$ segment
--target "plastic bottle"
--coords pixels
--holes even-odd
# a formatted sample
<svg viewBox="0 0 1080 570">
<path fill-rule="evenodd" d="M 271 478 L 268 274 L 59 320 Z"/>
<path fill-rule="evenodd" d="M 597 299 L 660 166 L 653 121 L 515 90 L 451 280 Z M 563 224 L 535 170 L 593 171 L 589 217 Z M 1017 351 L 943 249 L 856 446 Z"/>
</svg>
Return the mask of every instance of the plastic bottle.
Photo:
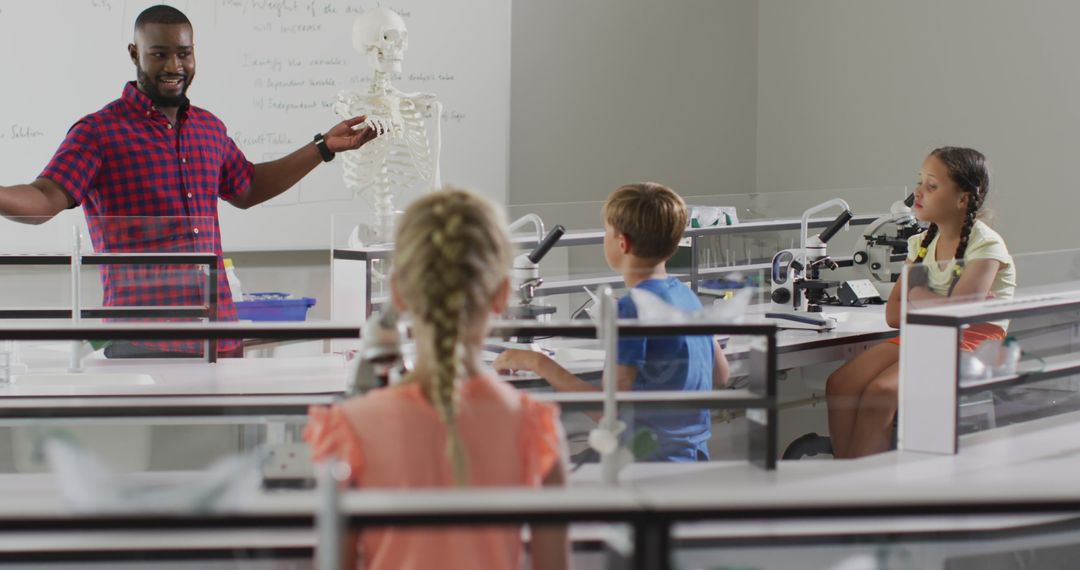
<svg viewBox="0 0 1080 570">
<path fill-rule="evenodd" d="M 965 378 L 975 379 L 1008 376 L 1015 374 L 1021 355 L 1021 348 L 1015 337 L 1008 336 L 1003 340 L 989 340 L 984 342 L 967 358 L 961 361 L 961 375 Z"/>
<path fill-rule="evenodd" d="M 231 291 L 233 301 L 243 301 L 243 292 L 240 280 L 236 273 L 232 260 L 227 257 L 224 261 L 225 272 L 229 287 Z"/>
<path fill-rule="evenodd" d="M 986 379 L 995 376 L 995 368 L 999 359 L 999 355 L 1002 351 L 1002 340 L 993 339 L 982 342 L 972 353 L 961 353 L 961 376 L 967 379 Z"/>
</svg>

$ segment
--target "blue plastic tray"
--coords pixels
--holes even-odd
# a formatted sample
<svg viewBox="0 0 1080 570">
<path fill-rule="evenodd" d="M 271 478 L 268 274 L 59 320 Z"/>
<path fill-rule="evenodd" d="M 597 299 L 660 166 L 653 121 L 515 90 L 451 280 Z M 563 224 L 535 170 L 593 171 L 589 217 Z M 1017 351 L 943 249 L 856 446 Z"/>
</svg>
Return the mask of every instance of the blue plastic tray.
<svg viewBox="0 0 1080 570">
<path fill-rule="evenodd" d="M 246 294 L 243 301 L 234 302 L 240 320 L 263 321 L 305 321 L 308 309 L 316 304 L 316 299 L 307 297 L 291 298 L 289 294 L 277 292 L 263 292 L 259 293 Z"/>
</svg>

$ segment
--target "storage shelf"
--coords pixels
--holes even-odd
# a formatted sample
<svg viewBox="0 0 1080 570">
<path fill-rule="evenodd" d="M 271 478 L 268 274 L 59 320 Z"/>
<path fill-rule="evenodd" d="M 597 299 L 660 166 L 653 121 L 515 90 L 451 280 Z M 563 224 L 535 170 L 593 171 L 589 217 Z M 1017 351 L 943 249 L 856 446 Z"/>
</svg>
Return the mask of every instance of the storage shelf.
<svg viewBox="0 0 1080 570">
<path fill-rule="evenodd" d="M 209 310 L 207 306 L 114 306 L 110 307 L 97 307 L 80 309 L 82 319 L 126 318 L 206 318 Z M 0 319 L 72 319 L 72 310 L 68 308 L 31 307 L 0 308 Z"/>
<path fill-rule="evenodd" d="M 947 305 L 910 310 L 905 319 L 911 324 L 956 327 L 976 323 L 1062 313 L 1073 311 L 1080 311 L 1080 293 L 1074 292 L 1057 294 L 1048 294 Z"/>
<path fill-rule="evenodd" d="M 80 263 L 84 265 L 112 265 L 135 264 L 160 265 L 173 264 L 216 265 L 217 258 L 216 254 L 210 253 L 91 253 L 78 256 Z M 72 264 L 72 256 L 68 254 L 0 254 L 0 266 L 66 266 Z"/>
<path fill-rule="evenodd" d="M 783 231 L 801 229 L 801 220 L 767 220 L 744 222 L 729 226 L 717 226 L 702 228 L 689 228 L 684 233 L 684 238 L 695 238 L 713 236 L 734 235 L 764 231 Z M 365 261 L 389 258 L 393 250 L 389 244 L 364 248 L 334 248 L 332 255 L 334 259 L 343 259 Z M 603 244 L 604 231 L 593 231 L 567 232 L 554 247 L 567 247 Z M 873 215 L 857 215 L 848 223 L 853 227 L 869 225 L 883 214 Z M 522 248 L 534 247 L 538 242 L 534 237 L 518 237 L 512 239 L 515 246 Z M 807 226 L 812 229 L 825 228 L 832 222 L 833 218 L 811 218 Z"/>
<path fill-rule="evenodd" d="M 721 390 L 704 392 L 657 392 L 639 391 L 618 393 L 617 400 L 620 411 L 632 408 L 637 409 L 672 409 L 695 410 L 707 409 L 714 410 L 774 409 L 776 405 L 775 399 L 747 390 Z M 602 408 L 605 396 L 600 392 L 555 392 L 553 393 L 536 393 L 532 396 L 539 400 L 557 403 L 562 411 L 595 411 Z"/>
<path fill-rule="evenodd" d="M 959 386 L 959 393 L 963 395 L 997 388 L 1014 387 L 1076 374 L 1080 374 L 1080 354 L 1064 354 L 1045 358 L 1041 361 L 1037 360 L 1026 360 L 1019 362 L 1016 374 L 976 380 L 961 380 Z"/>
</svg>

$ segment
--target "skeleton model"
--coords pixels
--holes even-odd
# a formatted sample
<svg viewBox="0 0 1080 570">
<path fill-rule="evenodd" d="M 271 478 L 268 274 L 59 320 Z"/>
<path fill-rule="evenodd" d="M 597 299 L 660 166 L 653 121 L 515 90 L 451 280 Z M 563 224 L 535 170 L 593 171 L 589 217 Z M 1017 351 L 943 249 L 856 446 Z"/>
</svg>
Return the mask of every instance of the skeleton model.
<svg viewBox="0 0 1080 570">
<path fill-rule="evenodd" d="M 368 92 L 342 91 L 339 95 L 334 109 L 342 119 L 365 114 L 368 118 L 365 124 L 378 132 L 379 136 L 359 149 L 344 154 L 344 181 L 348 189 L 374 197 L 372 234 L 364 239 L 354 235 L 354 240 L 372 243 L 386 243 L 392 239 L 395 213 L 394 194 L 415 188 L 434 189 L 441 187 L 439 164 L 441 139 L 440 126 L 442 106 L 432 93 L 404 93 L 391 85 L 391 74 L 400 72 L 409 41 L 404 19 L 388 8 L 376 8 L 365 12 L 356 18 L 353 29 L 353 44 L 356 51 L 366 56 L 368 63 L 374 70 L 374 79 Z M 427 126 L 429 118 L 433 123 L 433 140 L 429 140 Z"/>
</svg>

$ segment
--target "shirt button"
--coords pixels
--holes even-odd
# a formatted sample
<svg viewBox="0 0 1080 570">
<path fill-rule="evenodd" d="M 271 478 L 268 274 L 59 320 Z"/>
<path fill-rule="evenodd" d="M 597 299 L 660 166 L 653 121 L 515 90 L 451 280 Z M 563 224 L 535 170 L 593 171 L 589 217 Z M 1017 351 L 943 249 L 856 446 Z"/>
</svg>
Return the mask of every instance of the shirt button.
<svg viewBox="0 0 1080 570">
<path fill-rule="evenodd" d="M 194 228 L 193 231 L 194 234 L 199 234 L 199 230 L 198 228 Z M 189 195 L 190 197 L 190 194 Z"/>
<path fill-rule="evenodd" d="M 166 128 L 170 130 L 173 129 L 173 125 L 172 124 L 168 124 Z"/>
<path fill-rule="evenodd" d="M 194 198 L 193 197 L 192 193 L 187 193 L 187 198 L 192 199 L 190 198 Z M 196 232 L 197 234 L 197 230 L 196 228 Z"/>
<path fill-rule="evenodd" d="M 187 163 L 186 158 L 181 158 L 181 162 L 185 164 Z"/>
</svg>

